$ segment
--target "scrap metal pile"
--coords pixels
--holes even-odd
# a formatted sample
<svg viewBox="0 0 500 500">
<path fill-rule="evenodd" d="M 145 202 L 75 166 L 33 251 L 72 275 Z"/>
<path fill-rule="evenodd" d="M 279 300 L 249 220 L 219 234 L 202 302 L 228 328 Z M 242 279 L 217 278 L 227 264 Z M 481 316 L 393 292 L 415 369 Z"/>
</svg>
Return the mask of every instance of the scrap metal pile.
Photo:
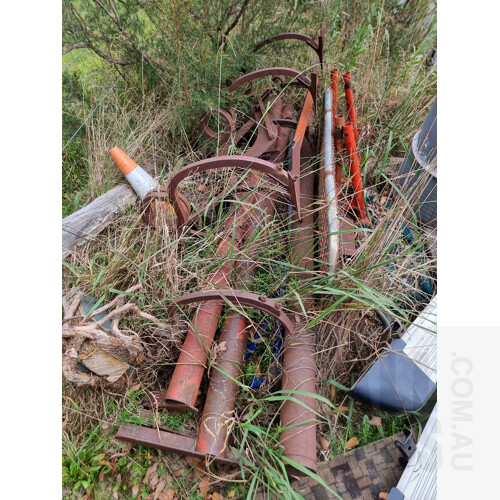
<svg viewBox="0 0 500 500">
<path fill-rule="evenodd" d="M 285 67 L 264 68 L 241 76 L 229 86 L 230 94 L 240 92 L 258 79 L 271 76 L 273 84 L 258 96 L 253 106 L 253 116 L 238 127 L 234 110 L 219 109 L 218 114 L 225 127 L 218 133 L 211 128 L 208 113 L 201 117 L 201 130 L 206 137 L 217 140 L 222 154 L 187 165 L 176 173 L 167 187 L 158 187 L 137 164 L 116 147 L 111 154 L 143 201 L 141 207 L 144 222 L 155 227 L 160 205 L 166 208 L 179 230 L 199 216 L 191 211 L 191 202 L 177 189 L 182 180 L 196 173 L 222 169 L 237 169 L 231 179 L 239 186 L 235 190 L 236 207 L 225 221 L 223 235 L 215 256 L 225 258 L 224 263 L 208 277 L 210 289 L 177 297 L 170 311 L 173 316 L 186 305 L 200 303 L 191 319 L 179 357 L 165 393 L 154 395 L 150 404 L 173 411 L 196 411 L 198 395 L 207 366 L 207 357 L 216 335 L 219 322 L 228 304 L 256 309 L 273 318 L 281 325 L 284 335 L 280 351 L 282 375 L 281 394 L 287 396 L 281 408 L 280 417 L 282 431 L 280 436 L 289 475 L 302 475 L 300 468 L 316 471 L 315 338 L 314 329 L 306 329 L 307 321 L 303 313 L 314 305 L 313 296 L 301 296 L 302 304 L 287 302 L 285 314 L 281 301 L 242 290 L 242 284 L 250 282 L 255 272 L 253 262 L 236 262 L 232 255 L 250 241 L 250 253 L 259 243 L 257 233 L 277 212 L 277 200 L 266 192 L 269 182 L 277 184 L 291 207 L 288 213 L 291 263 L 299 272 L 299 279 L 307 279 L 320 272 L 330 272 L 356 252 L 355 233 L 347 232 L 358 225 L 370 225 L 364 205 L 356 144 L 358 134 L 350 73 L 344 74 L 347 122 L 338 111 L 338 70 L 331 71 L 331 87 L 326 89 L 323 112 L 318 93 L 319 73 L 325 75 L 322 35 L 316 40 L 298 33 L 284 33 L 264 41 L 255 47 L 255 51 L 279 40 L 293 39 L 303 41 L 316 52 L 317 58 L 309 74 Z M 248 343 L 248 318 L 231 308 L 225 318 L 217 340 L 226 347 L 217 354 L 216 369 L 212 369 L 197 438 L 163 430 L 122 423 L 116 437 L 121 440 L 230 465 L 238 465 L 240 456 L 231 445 L 230 434 L 238 391 L 238 379 Z M 306 92 L 299 110 L 287 98 L 291 87 L 305 88 Z M 323 134 L 318 134 L 314 125 L 317 115 L 324 119 Z M 228 154 L 243 143 L 248 145 L 244 155 Z M 344 180 L 343 159 L 348 159 L 349 175 Z"/>
</svg>

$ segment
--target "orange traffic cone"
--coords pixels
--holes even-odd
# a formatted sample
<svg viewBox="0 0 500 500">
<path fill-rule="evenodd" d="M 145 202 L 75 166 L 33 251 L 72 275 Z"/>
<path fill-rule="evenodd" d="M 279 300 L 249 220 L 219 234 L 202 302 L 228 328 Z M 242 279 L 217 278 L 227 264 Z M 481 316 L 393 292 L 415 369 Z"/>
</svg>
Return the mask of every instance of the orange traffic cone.
<svg viewBox="0 0 500 500">
<path fill-rule="evenodd" d="M 141 199 L 142 201 L 149 191 L 150 191 L 158 186 L 157 182 L 141 167 L 120 149 L 116 147 L 109 152 L 115 162 L 123 173 L 128 181 Z"/>
</svg>

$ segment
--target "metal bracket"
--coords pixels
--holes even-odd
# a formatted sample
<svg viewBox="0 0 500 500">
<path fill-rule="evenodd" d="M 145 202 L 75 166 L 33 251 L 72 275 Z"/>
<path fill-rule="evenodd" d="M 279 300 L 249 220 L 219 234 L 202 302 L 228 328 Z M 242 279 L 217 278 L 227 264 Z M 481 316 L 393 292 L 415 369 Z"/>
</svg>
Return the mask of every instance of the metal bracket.
<svg viewBox="0 0 500 500">
<path fill-rule="evenodd" d="M 175 311 L 175 305 L 180 306 L 198 302 L 224 299 L 233 304 L 252 307 L 260 310 L 270 315 L 282 324 L 285 330 L 286 338 L 293 338 L 294 330 L 294 324 L 290 318 L 283 312 L 281 305 L 277 302 L 264 296 L 260 296 L 256 294 L 248 292 L 231 290 L 214 290 L 210 291 L 198 292 L 184 295 L 176 299 L 174 305 L 169 306 L 168 312 L 171 316 Z"/>
<path fill-rule="evenodd" d="M 177 219 L 177 224 L 180 229 L 187 222 L 189 214 L 185 209 L 185 198 L 177 190 L 178 184 L 185 178 L 194 173 L 223 168 L 242 168 L 255 170 L 264 173 L 287 189 L 298 216 L 300 219 L 300 179 L 298 175 L 293 175 L 286 171 L 281 166 L 255 157 L 235 155 L 229 155 L 205 159 L 188 165 L 180 170 L 172 179 L 168 187 L 168 199 L 173 203 Z"/>
<path fill-rule="evenodd" d="M 404 429 L 405 440 L 402 442 L 398 440 L 395 441 L 395 444 L 405 458 L 408 460 L 412 457 L 416 450 L 416 444 L 413 439 L 412 435 L 412 431 L 409 429 Z"/>
</svg>

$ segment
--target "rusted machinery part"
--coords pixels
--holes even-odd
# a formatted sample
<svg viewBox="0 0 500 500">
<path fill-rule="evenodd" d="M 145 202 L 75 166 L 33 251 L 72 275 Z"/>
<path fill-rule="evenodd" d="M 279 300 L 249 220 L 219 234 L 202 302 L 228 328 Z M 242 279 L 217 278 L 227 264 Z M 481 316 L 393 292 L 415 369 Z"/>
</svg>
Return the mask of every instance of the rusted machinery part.
<svg viewBox="0 0 500 500">
<path fill-rule="evenodd" d="M 353 91 L 352 89 L 351 74 L 350 72 L 345 72 L 343 76 L 345 90 L 345 94 L 346 104 L 349 120 L 352 124 L 354 132 L 354 138 L 357 140 L 359 133 L 357 125 L 356 111 L 355 111 Z"/>
<path fill-rule="evenodd" d="M 265 46 L 274 42 L 282 40 L 296 40 L 303 41 L 317 53 L 321 63 L 322 63 L 323 59 L 323 38 L 322 34 L 317 41 L 311 37 L 300 33 L 292 32 L 286 32 L 274 36 L 264 40 L 258 44 L 254 47 L 253 51 L 256 52 Z"/>
<path fill-rule="evenodd" d="M 331 72 L 331 81 L 332 97 L 333 103 L 332 101 L 333 116 L 335 117 L 337 114 L 338 89 L 338 81 L 339 73 L 338 69 L 333 69 Z"/>
<path fill-rule="evenodd" d="M 276 140 L 278 135 L 278 130 L 272 118 L 279 118 L 281 115 L 282 99 L 278 97 L 271 94 L 266 102 L 266 103 L 271 105 L 268 111 L 261 96 L 258 97 L 259 108 L 262 116 L 264 117 L 265 129 L 269 139 L 273 139 Z"/>
<path fill-rule="evenodd" d="M 183 295 L 175 300 L 175 304 L 169 307 L 169 311 L 172 315 L 176 307 L 198 302 L 206 302 L 223 300 L 237 305 L 252 307 L 270 315 L 282 324 L 287 334 L 293 336 L 294 332 L 294 327 L 291 320 L 282 309 L 281 304 L 267 297 L 249 292 L 226 289 L 190 293 Z"/>
<path fill-rule="evenodd" d="M 141 400 L 141 405 L 147 408 L 152 408 L 165 409 L 171 411 L 185 411 L 185 405 L 179 402 L 171 401 L 166 400 L 165 392 L 150 392 L 145 395 Z M 198 405 L 199 401 L 197 400 L 195 404 Z"/>
<path fill-rule="evenodd" d="M 277 137 L 273 138 L 269 138 L 266 128 L 261 122 L 262 118 L 262 113 L 259 111 L 255 111 L 255 118 L 257 122 L 257 137 L 254 142 L 252 146 L 245 152 L 245 156 L 259 158 L 272 148 L 276 141 Z"/>
<path fill-rule="evenodd" d="M 314 359 L 315 351 L 315 340 L 313 331 L 307 331 L 301 334 L 293 336 L 285 335 L 284 345 L 283 362 L 282 394 L 299 400 L 302 404 L 297 403 L 291 400 L 286 400 L 282 407 L 280 415 L 281 427 L 285 429 L 280 435 L 279 440 L 284 449 L 284 455 L 288 458 L 308 469 L 316 472 L 316 401 L 315 396 L 316 368 Z M 293 476 L 300 476 L 305 474 L 294 467 L 286 466 L 288 473 Z M 292 391 L 303 391 L 312 395 L 297 394 Z M 305 325 L 297 325 L 297 332 Z"/>
<path fill-rule="evenodd" d="M 283 162 L 286 158 L 289 138 L 289 132 L 288 128 L 283 126 L 278 126 L 278 138 L 275 145 L 274 151 L 270 152 L 268 159 L 274 163 L 279 163 Z M 292 105 L 288 104 L 283 106 L 281 112 L 281 117 L 285 120 L 292 120 L 294 113 L 294 109 Z M 279 117 L 274 119 L 275 124 L 279 118 Z"/>
<path fill-rule="evenodd" d="M 230 85 L 229 90 L 230 92 L 234 92 L 239 87 L 248 82 L 267 76 L 287 76 L 293 79 L 289 84 L 305 88 L 310 91 L 315 99 L 315 88 L 312 84 L 310 79 L 302 73 L 292 68 L 280 67 L 271 67 L 262 69 L 243 75 L 237 79 Z"/>
<path fill-rule="evenodd" d="M 129 424 L 121 424 L 119 429 L 115 437 L 119 440 L 154 448 L 165 451 L 177 453 L 197 458 L 203 460 L 207 459 L 206 455 L 195 450 L 196 444 L 196 438 L 178 433 Z M 215 461 L 225 465 L 234 466 L 240 465 L 233 450 L 227 450 L 226 456 L 220 456 L 214 459 Z"/>
<path fill-rule="evenodd" d="M 230 139 L 230 132 L 234 132 L 235 126 L 234 122 L 234 118 L 231 113 L 227 111 L 222 108 L 218 108 L 218 113 L 225 123 L 225 126 L 223 130 L 225 132 L 220 139 L 220 144 L 223 144 Z M 208 118 L 211 114 L 209 112 L 205 112 L 201 115 L 200 122 L 201 130 L 204 136 L 210 139 L 217 140 L 219 137 L 219 133 L 210 128 L 208 124 Z"/>
<path fill-rule="evenodd" d="M 142 213 L 142 219 L 144 223 L 154 228 L 157 226 L 158 217 L 154 201 L 157 200 L 164 202 L 166 213 L 170 212 L 173 217 L 174 215 L 174 208 L 170 205 L 170 201 L 167 187 L 157 187 L 147 193 L 141 203 L 140 209 Z M 178 202 L 178 209 L 182 214 L 182 219 L 187 221 L 191 213 L 191 209 L 189 201 L 180 193 L 178 193 L 177 204 Z"/>
<path fill-rule="evenodd" d="M 166 402 L 182 403 L 184 411 L 196 411 L 195 403 L 203 376 L 208 352 L 211 347 L 213 341 L 224 302 L 218 295 L 218 300 L 208 300 L 202 304 L 194 315 L 188 330 L 166 394 Z M 208 282 L 214 287 L 226 288 L 230 286 L 230 274 L 235 272 L 236 267 L 232 258 L 235 251 L 241 248 L 244 239 L 260 226 L 263 219 L 274 211 L 274 201 L 258 191 L 249 193 L 244 191 L 237 193 L 237 197 L 241 198 L 245 197 L 245 203 L 238 206 L 235 212 L 225 223 L 225 231 L 226 235 L 219 245 L 216 254 L 220 257 L 228 257 L 228 261 L 223 264 L 219 269 L 208 278 Z M 170 314 L 174 313 L 175 305 L 170 308 Z M 252 178 L 253 174 L 249 174 L 250 180 L 256 182 Z"/>
<path fill-rule="evenodd" d="M 315 229 L 314 225 L 315 205 L 315 172 L 311 160 L 315 154 L 309 136 L 304 135 L 300 156 L 301 184 L 300 202 L 303 215 L 302 219 L 297 218 L 295 213 L 292 217 L 291 249 L 292 255 L 292 263 L 305 269 L 300 276 L 305 278 L 309 277 L 314 265 Z M 298 403 L 289 399 L 284 402 L 280 413 L 281 427 L 286 429 L 280 436 L 280 442 L 284 447 L 284 456 L 311 470 L 316 472 L 316 442 L 315 397 L 302 394 L 293 394 L 294 398 L 303 404 Z M 302 390 L 315 395 L 315 341 L 313 332 L 303 332 L 304 319 L 295 336 L 285 334 L 283 361 L 283 372 L 282 391 Z M 293 467 L 287 466 L 288 473 L 293 476 L 301 476 L 301 472 Z M 304 296 L 303 301 L 306 311 L 312 304 L 312 298 Z"/>
<path fill-rule="evenodd" d="M 225 348 L 217 354 L 216 364 L 212 367 L 209 387 L 197 438 L 196 451 L 216 458 L 225 457 L 228 450 L 229 433 L 233 423 L 236 398 L 240 387 L 233 381 L 239 377 L 240 367 L 247 347 L 247 321 L 245 317 L 235 312 L 230 312 L 225 321 L 219 339 L 219 344 L 224 343 Z"/>
<path fill-rule="evenodd" d="M 179 200 L 179 194 L 177 190 L 178 184 L 185 178 L 193 173 L 222 168 L 242 168 L 255 170 L 264 173 L 277 182 L 287 188 L 293 204 L 300 217 L 300 208 L 298 204 L 298 195 L 300 188 L 300 178 L 283 170 L 283 165 L 276 165 L 268 161 L 257 158 L 244 155 L 230 155 L 205 159 L 188 165 L 180 170 L 171 181 L 168 187 L 170 200 L 173 202 L 177 218 L 177 224 L 180 229 L 187 222 L 187 218 L 181 207 L 182 201 Z"/>
</svg>

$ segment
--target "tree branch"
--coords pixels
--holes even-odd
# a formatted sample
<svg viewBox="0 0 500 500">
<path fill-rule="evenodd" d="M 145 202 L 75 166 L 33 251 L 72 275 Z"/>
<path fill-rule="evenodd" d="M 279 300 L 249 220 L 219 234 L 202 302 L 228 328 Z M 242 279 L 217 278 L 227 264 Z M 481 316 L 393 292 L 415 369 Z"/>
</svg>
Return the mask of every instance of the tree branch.
<svg viewBox="0 0 500 500">
<path fill-rule="evenodd" d="M 87 48 L 89 44 L 85 43 L 78 43 L 76 44 L 72 44 L 66 47 L 63 51 L 63 56 L 72 51 L 78 49 L 83 48 Z"/>
</svg>

